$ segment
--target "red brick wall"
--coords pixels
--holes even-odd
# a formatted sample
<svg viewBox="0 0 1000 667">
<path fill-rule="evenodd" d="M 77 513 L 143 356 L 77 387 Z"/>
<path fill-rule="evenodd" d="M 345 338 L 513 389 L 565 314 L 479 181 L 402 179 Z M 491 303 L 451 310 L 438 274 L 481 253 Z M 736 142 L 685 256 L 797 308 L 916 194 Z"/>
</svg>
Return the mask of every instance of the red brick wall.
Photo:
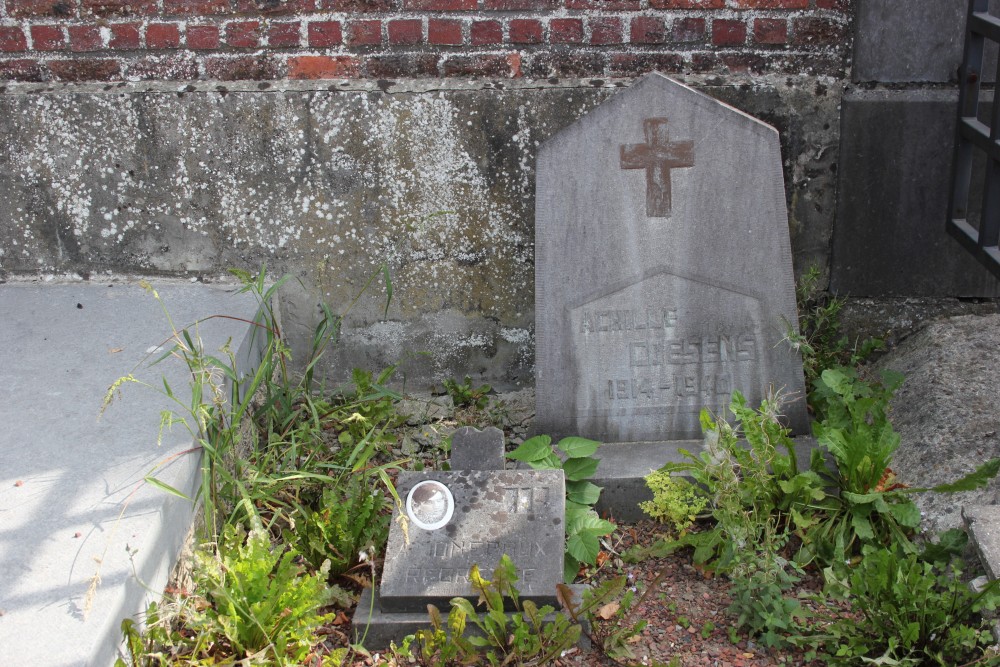
<svg viewBox="0 0 1000 667">
<path fill-rule="evenodd" d="M 630 77 L 655 68 L 664 72 L 837 74 L 843 71 L 848 51 L 851 0 L 0 0 L 0 80 L 48 81 L 191 80 L 446 77 Z"/>
</svg>

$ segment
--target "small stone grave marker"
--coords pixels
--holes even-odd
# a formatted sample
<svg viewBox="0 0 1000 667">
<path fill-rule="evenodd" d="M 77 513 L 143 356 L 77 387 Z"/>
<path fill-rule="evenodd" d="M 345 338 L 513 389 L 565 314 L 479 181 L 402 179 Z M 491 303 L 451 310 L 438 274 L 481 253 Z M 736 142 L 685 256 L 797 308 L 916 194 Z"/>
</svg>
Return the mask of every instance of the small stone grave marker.
<svg viewBox="0 0 1000 667">
<path fill-rule="evenodd" d="M 732 392 L 739 389 L 755 406 L 772 390 L 782 390 L 796 399 L 783 407 L 794 433 L 808 433 L 801 362 L 784 339 L 797 322 L 788 227 L 778 135 L 772 127 L 655 72 L 643 78 L 547 141 L 538 153 L 536 196 L 536 431 L 556 436 L 579 435 L 610 443 L 663 442 L 701 437 L 699 414 L 703 407 L 725 417 Z"/>
<path fill-rule="evenodd" d="M 477 599 L 467 579 L 471 565 L 476 564 L 488 579 L 504 554 L 508 555 L 517 567 L 520 580 L 515 584 L 523 596 L 544 604 L 556 604 L 556 585 L 562 581 L 564 538 L 565 485 L 562 470 L 460 470 L 449 472 L 403 472 L 398 477 L 397 488 L 409 523 L 405 532 L 395 510 L 390 532 L 379 596 L 382 612 L 424 611 L 429 603 L 447 610 L 449 600 L 457 596 Z"/>
<path fill-rule="evenodd" d="M 450 455 L 450 463 L 452 470 L 503 470 L 505 466 L 504 443 L 504 434 L 499 428 L 491 427 L 481 430 L 466 426 L 456 430 L 452 437 L 452 447 Z"/>
</svg>

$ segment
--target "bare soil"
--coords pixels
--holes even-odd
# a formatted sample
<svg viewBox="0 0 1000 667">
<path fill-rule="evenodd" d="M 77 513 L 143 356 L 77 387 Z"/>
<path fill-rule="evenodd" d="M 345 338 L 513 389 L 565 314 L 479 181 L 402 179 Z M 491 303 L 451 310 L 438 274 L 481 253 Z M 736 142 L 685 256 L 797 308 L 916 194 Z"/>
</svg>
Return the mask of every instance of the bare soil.
<svg viewBox="0 0 1000 667">
<path fill-rule="evenodd" d="M 730 633 L 737 620 L 728 610 L 731 603 L 728 579 L 699 570 L 691 564 L 690 551 L 680 552 L 666 558 L 651 558 L 635 564 L 624 563 L 618 555 L 635 544 L 648 545 L 657 539 L 662 529 L 654 522 L 644 521 L 637 524 L 620 526 L 605 564 L 591 575 L 591 583 L 623 574 L 627 576 L 635 593 L 633 606 L 625 620 L 629 625 L 642 618 L 648 625 L 628 643 L 634 657 L 614 659 L 606 655 L 601 646 L 602 638 L 620 621 L 595 619 L 590 631 L 593 641 L 585 641 L 548 664 L 560 667 L 602 667 L 626 665 L 669 665 L 673 658 L 680 667 L 732 667 L 819 666 L 821 662 L 805 660 L 802 649 L 786 649 L 776 652 L 767 650 L 742 633 Z M 348 614 L 338 614 L 338 625 L 329 628 L 329 646 L 346 646 L 352 633 Z M 355 656 L 351 667 L 397 664 L 393 657 L 383 652 L 367 657 Z M 818 590 L 820 582 L 814 577 L 807 577 L 793 594 Z"/>
</svg>

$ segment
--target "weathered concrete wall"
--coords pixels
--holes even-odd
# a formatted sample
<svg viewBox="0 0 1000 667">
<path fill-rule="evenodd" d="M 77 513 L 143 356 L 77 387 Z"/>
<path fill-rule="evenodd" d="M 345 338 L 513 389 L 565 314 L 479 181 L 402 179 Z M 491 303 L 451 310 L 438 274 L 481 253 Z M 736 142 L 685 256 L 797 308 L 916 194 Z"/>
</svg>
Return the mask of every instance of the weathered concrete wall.
<svg viewBox="0 0 1000 667">
<path fill-rule="evenodd" d="M 181 274 L 213 278 L 231 265 L 254 270 L 266 261 L 272 274 L 288 271 L 297 278 L 282 295 L 286 326 L 302 353 L 323 301 L 337 309 L 350 302 L 381 263 L 390 265 L 395 295 L 386 321 L 382 321 L 380 288 L 371 290 L 351 313 L 342 343 L 329 360 L 339 379 L 353 366 L 376 368 L 402 359 L 408 387 L 418 388 L 467 373 L 505 387 L 530 380 L 533 368 L 533 222 L 534 162 L 537 145 L 630 82 L 569 80 L 557 84 L 523 81 L 505 83 L 442 82 L 318 87 L 292 83 L 218 86 L 214 84 L 44 87 L 12 84 L 0 97 L 0 269 L 10 273 L 81 272 L 97 279 L 100 271 Z M 826 262 L 832 224 L 840 87 L 836 79 L 782 76 L 722 84 L 719 79 L 691 77 L 686 81 L 778 127 L 783 143 L 794 249 L 799 267 Z"/>
</svg>

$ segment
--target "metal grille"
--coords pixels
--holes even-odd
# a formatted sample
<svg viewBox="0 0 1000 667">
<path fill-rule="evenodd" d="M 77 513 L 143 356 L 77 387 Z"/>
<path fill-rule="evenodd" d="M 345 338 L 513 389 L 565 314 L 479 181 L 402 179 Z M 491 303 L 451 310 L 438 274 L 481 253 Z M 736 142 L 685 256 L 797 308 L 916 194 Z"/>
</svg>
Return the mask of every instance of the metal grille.
<svg viewBox="0 0 1000 667">
<path fill-rule="evenodd" d="M 1000 251 L 997 244 L 1000 239 L 1000 105 L 990 103 L 988 113 L 980 115 L 982 92 L 984 49 L 987 40 L 1000 44 L 1000 18 L 989 14 L 989 0 L 970 0 L 966 31 L 964 58 L 959 74 L 960 86 L 958 119 L 947 229 L 956 239 L 996 276 L 1000 278 Z M 982 201 L 970 197 L 974 179 L 982 181 Z"/>
</svg>

